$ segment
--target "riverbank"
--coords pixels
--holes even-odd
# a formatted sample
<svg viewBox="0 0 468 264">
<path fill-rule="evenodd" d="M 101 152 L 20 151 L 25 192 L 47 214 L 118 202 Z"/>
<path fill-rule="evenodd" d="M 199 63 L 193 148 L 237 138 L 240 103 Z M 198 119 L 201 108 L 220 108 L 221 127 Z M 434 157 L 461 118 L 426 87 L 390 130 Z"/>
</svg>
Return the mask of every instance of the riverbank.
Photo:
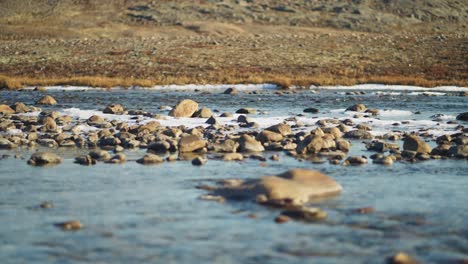
<svg viewBox="0 0 468 264">
<path fill-rule="evenodd" d="M 302 86 L 315 85 L 352 85 L 366 83 L 397 84 L 430 87 L 445 85 L 468 86 L 468 69 L 464 59 L 467 55 L 465 34 L 455 33 L 448 34 L 403 32 L 393 33 L 373 33 L 321 28 L 244 26 L 242 33 L 231 34 L 195 33 L 182 27 L 159 28 L 155 31 L 149 31 L 144 35 L 124 35 L 109 37 L 81 35 L 70 38 L 57 36 L 50 38 L 0 37 L 0 88 L 16 89 L 26 86 L 70 85 L 99 87 L 132 86 L 150 87 L 156 85 L 221 83 L 225 84 L 246 83 L 274 83 L 284 88 L 294 85 Z"/>
</svg>

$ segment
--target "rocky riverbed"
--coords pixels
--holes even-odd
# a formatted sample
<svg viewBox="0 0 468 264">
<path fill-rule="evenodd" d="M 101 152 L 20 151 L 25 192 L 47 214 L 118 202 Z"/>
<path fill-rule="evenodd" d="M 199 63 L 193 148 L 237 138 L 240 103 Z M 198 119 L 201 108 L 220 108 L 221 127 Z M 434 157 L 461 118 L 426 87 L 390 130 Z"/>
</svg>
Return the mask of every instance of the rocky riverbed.
<svg viewBox="0 0 468 264">
<path fill-rule="evenodd" d="M 110 238 L 116 236 L 118 243 L 142 242 L 141 254 L 123 251 L 121 256 L 132 260 L 175 259 L 181 261 L 194 253 L 188 248 L 211 244 L 210 248 L 195 254 L 200 261 L 224 257 L 231 261 L 258 262 L 265 257 L 299 262 L 315 258 L 325 262 L 340 262 L 343 255 L 352 256 L 369 263 L 382 261 L 402 250 L 424 261 L 467 261 L 466 206 L 462 201 L 467 179 L 468 138 L 466 134 L 466 89 L 459 87 L 440 87 L 433 90 L 423 90 L 417 87 L 383 86 L 340 87 L 282 91 L 271 85 L 252 86 L 182 87 L 101 91 L 84 87 L 51 87 L 34 91 L 3 91 L 0 104 L 0 159 L 4 210 L 6 219 L 12 220 L 17 215 L 45 215 L 45 222 L 34 216 L 32 221 L 21 220 L 18 226 L 23 233 L 33 228 L 53 232 L 42 239 L 34 235 L 22 241 L 5 236 L 9 248 L 4 258 L 26 250 L 25 260 L 37 260 L 49 254 L 58 261 L 69 253 L 76 259 L 103 260 L 95 254 L 102 244 L 106 261 L 113 260 Z M 58 243 L 57 237 L 93 242 L 91 247 L 79 249 L 87 254 L 83 256 L 65 244 Z M 230 247 L 244 249 L 247 244 L 250 248 L 245 258 L 235 254 L 217 255 Z M 155 245 L 167 249 L 149 257 L 147 250 Z M 81 230 L 71 236 L 51 230 L 48 224 L 59 230 Z M 311 231 L 324 240 L 324 246 L 305 235 Z M 456 211 L 445 220 L 443 208 L 451 208 Z M 144 235 L 149 234 L 165 233 L 160 237 L 152 239 Z M 342 240 L 344 244 L 334 249 L 336 239 Z M 193 223 L 195 230 L 187 231 L 187 223 Z M 373 241 L 373 248 L 367 249 L 366 240 Z M 420 247 L 427 248 L 431 254 L 422 254 Z M 234 225 L 233 230 L 226 230 L 226 222 Z M 254 234 L 260 228 L 270 234 Z M 432 236 L 433 244 L 422 241 Z M 112 210 L 107 213 L 98 210 Z"/>
</svg>

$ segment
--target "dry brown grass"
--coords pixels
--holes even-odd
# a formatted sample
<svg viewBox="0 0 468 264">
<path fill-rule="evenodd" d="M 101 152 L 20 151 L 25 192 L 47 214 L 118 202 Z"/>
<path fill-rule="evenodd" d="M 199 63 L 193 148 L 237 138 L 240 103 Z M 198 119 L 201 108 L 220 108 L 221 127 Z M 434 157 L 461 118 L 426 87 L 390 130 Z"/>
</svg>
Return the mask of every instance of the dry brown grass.
<svg viewBox="0 0 468 264">
<path fill-rule="evenodd" d="M 190 84 L 211 84 L 216 83 L 231 84 L 248 83 L 252 84 L 271 83 L 276 84 L 285 90 L 293 86 L 306 86 L 313 85 L 320 86 L 343 85 L 347 86 L 358 84 L 373 83 L 393 85 L 409 85 L 425 87 L 434 87 L 444 85 L 468 86 L 467 80 L 429 80 L 421 77 L 401 76 L 374 76 L 355 78 L 328 75 L 308 76 L 295 76 L 264 74 L 243 76 L 232 72 L 227 73 L 213 74 L 200 78 L 189 76 L 159 76 L 152 79 L 119 78 L 96 76 L 69 77 L 59 78 L 51 78 L 13 77 L 0 75 L 0 89 L 19 89 L 26 86 L 51 86 L 55 85 L 72 86 L 84 86 L 102 88 L 139 86 L 144 87 L 151 87 L 157 85 L 166 85 L 175 84 L 179 85 Z"/>
</svg>

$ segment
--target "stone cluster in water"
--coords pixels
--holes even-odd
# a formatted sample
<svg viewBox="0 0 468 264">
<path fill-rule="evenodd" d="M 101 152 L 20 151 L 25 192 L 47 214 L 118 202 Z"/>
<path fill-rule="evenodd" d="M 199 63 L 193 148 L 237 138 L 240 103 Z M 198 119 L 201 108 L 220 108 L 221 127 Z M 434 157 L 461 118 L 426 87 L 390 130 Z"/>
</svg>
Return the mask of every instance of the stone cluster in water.
<svg viewBox="0 0 468 264">
<path fill-rule="evenodd" d="M 197 102 L 188 99 L 180 102 L 168 114 L 173 117 L 188 117 L 205 118 L 207 127 L 163 126 L 156 120 L 166 117 L 133 110 L 127 111 L 122 104 L 109 104 L 102 112 L 106 114 L 128 114 L 139 120 L 141 116 L 151 117 L 155 120 L 142 124 L 132 125 L 122 121 L 108 120 L 96 114 L 85 120 L 78 120 L 66 115 L 61 115 L 55 111 L 43 111 L 37 116 L 24 113 L 42 111 L 37 107 L 18 102 L 12 105 L 0 105 L 0 149 L 12 150 L 23 147 L 35 148 L 39 146 L 49 148 L 86 148 L 91 149 L 87 155 L 76 157 L 74 162 L 83 165 L 94 165 L 100 162 L 118 164 L 126 162 L 125 149 L 147 149 L 147 154 L 135 161 L 141 164 L 159 164 L 167 161 L 188 160 L 195 166 L 201 166 L 211 159 L 217 159 L 227 161 L 241 161 L 247 158 L 267 161 L 262 152 L 284 152 L 288 155 L 297 159 L 314 163 L 328 162 L 335 165 L 363 165 L 371 161 L 376 164 L 391 165 L 396 162 L 413 162 L 431 159 L 468 159 L 468 138 L 465 134 L 467 130 L 462 126 L 457 127 L 458 133 L 442 135 L 435 139 L 437 146 L 433 148 L 421 138 L 425 133 L 389 133 L 376 138 L 369 132 L 372 128 L 364 124 L 356 124 L 350 119 L 321 119 L 316 123 L 317 128 L 305 132 L 295 117 L 288 118 L 283 122 L 261 130 L 258 125 L 247 116 L 256 110 L 243 107 L 237 111 L 237 125 L 222 125 L 208 108 L 200 108 Z M 262 205 L 282 208 L 281 214 L 274 220 L 278 223 L 284 223 L 290 220 L 317 221 L 327 217 L 326 212 L 318 208 L 312 208 L 305 206 L 310 200 L 339 194 L 342 187 L 329 177 L 319 172 L 307 170 L 291 170 L 275 176 L 264 176 L 259 179 L 249 180 L 228 179 L 221 182 L 216 186 L 198 186 L 210 192 L 201 199 L 219 201 L 244 199 L 254 201 Z M 54 165 L 62 162 L 62 158 L 54 153 L 46 152 L 34 152 L 27 163 L 34 166 Z M 369 157 L 352 155 L 350 152 L 352 140 L 365 140 L 367 150 L 376 152 Z M 347 110 L 356 112 L 360 115 L 378 115 L 380 110 L 367 108 L 362 104 L 351 105 Z M 84 226 L 78 221 L 74 220 L 55 224 L 63 230 L 78 230 Z M 35 104 L 42 105 L 54 105 L 58 103 L 52 96 L 44 96 Z M 82 123 L 95 127 L 96 131 L 81 131 Z M 468 120 L 468 113 L 462 113 L 456 117 L 462 122 Z M 360 214 L 372 212 L 373 208 L 358 209 Z M 308 108 L 303 112 L 318 113 L 320 109 Z M 273 154 L 269 158 L 274 161 L 279 161 L 279 154 Z M 233 117 L 231 113 L 223 113 L 221 117 Z M 403 150 L 396 142 L 403 139 Z M 40 208 L 49 208 L 52 203 L 46 203 Z M 395 259 L 406 257 L 398 255 Z M 234 93 L 228 90 L 224 93 Z"/>
</svg>

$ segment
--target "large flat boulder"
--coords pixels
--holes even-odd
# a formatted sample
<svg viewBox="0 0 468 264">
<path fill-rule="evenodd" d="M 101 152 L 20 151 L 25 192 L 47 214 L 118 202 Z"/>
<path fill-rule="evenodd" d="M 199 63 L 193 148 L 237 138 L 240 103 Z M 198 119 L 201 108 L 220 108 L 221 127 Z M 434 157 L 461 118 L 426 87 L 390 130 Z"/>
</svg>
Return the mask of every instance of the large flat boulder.
<svg viewBox="0 0 468 264">
<path fill-rule="evenodd" d="M 334 179 L 320 172 L 306 169 L 293 169 L 281 174 L 273 176 L 265 176 L 257 179 L 246 181 L 239 180 L 235 181 L 229 181 L 223 186 L 214 190 L 213 194 L 224 197 L 225 199 L 244 200 L 256 200 L 262 203 L 284 206 L 293 205 L 302 205 L 307 203 L 314 199 L 334 196 L 339 194 L 342 190 L 341 185 L 337 183 Z"/>
</svg>

